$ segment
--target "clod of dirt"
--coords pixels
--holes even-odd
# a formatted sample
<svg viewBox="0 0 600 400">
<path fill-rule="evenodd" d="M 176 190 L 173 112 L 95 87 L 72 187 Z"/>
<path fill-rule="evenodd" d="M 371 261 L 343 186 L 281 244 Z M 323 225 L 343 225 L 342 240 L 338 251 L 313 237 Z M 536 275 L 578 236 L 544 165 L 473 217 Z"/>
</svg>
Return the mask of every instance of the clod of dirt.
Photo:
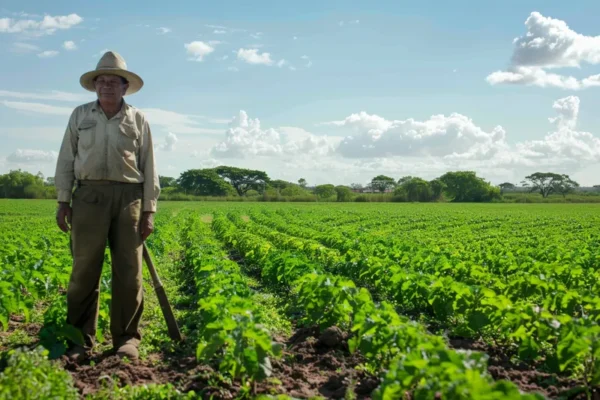
<svg viewBox="0 0 600 400">
<path fill-rule="evenodd" d="M 340 344 L 344 339 L 344 334 L 337 326 L 333 326 L 326 329 L 322 333 L 319 338 L 319 342 L 329 347 L 334 348 L 340 345 Z"/>
</svg>

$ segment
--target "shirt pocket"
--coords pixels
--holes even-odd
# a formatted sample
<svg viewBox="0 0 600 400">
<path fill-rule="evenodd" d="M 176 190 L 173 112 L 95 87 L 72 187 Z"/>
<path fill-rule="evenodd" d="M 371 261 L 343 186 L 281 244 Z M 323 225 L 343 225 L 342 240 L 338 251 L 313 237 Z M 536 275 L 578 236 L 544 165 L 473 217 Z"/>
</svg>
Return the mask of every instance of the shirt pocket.
<svg viewBox="0 0 600 400">
<path fill-rule="evenodd" d="M 121 152 L 121 154 L 125 157 L 137 154 L 139 146 L 140 133 L 136 125 L 132 124 L 126 124 L 124 123 L 119 126 L 118 147 Z"/>
<path fill-rule="evenodd" d="M 96 132 L 97 120 L 89 120 L 84 119 L 78 126 L 78 146 L 84 150 L 88 150 L 94 146 L 96 139 Z"/>
</svg>

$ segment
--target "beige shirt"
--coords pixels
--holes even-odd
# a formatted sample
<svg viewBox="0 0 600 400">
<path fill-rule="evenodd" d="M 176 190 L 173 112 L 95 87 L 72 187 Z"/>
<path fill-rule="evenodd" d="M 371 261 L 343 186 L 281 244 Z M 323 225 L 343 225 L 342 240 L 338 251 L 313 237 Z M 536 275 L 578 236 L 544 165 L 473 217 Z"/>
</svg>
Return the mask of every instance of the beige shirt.
<svg viewBox="0 0 600 400">
<path fill-rule="evenodd" d="M 143 211 L 156 212 L 156 203 L 161 190 L 155 164 L 151 131 L 147 120 L 142 112 L 124 101 L 122 109 L 109 121 L 98 103 L 94 101 L 77 107 L 71 115 L 61 146 L 56 167 L 55 182 L 59 202 L 70 202 L 75 180 L 108 180 L 133 183 L 143 183 Z"/>
</svg>

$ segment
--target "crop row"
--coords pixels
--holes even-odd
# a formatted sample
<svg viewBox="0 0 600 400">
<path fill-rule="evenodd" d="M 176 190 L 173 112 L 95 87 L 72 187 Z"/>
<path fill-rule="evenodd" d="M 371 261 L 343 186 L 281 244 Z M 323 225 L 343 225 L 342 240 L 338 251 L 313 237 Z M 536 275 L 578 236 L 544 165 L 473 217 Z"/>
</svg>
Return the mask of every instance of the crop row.
<svg viewBox="0 0 600 400">
<path fill-rule="evenodd" d="M 451 398 L 502 398 L 506 399 L 541 398 L 537 395 L 522 395 L 514 384 L 502 381 L 494 382 L 487 373 L 486 356 L 482 353 L 455 351 L 448 348 L 441 337 L 428 334 L 423 326 L 398 315 L 391 303 L 375 303 L 367 289 L 356 287 L 353 281 L 338 275 L 328 273 L 318 264 L 310 261 L 303 253 L 279 249 L 269 241 L 255 234 L 241 230 L 229 219 L 223 215 L 218 215 L 213 221 L 213 228 L 218 238 L 241 254 L 248 263 L 260 266 L 262 280 L 272 285 L 281 285 L 285 288 L 293 288 L 297 307 L 304 311 L 302 322 L 308 324 L 318 324 L 322 329 L 335 325 L 348 329 L 353 335 L 349 343 L 351 351 L 360 351 L 367 359 L 373 371 L 383 367 L 385 371 L 381 384 L 374 394 L 374 398 L 381 399 L 402 398 L 409 390 L 418 398 L 431 398 L 440 393 Z"/>
<path fill-rule="evenodd" d="M 573 272 L 566 269 L 543 269 L 548 277 L 517 271 L 505 276 L 506 283 L 497 276 L 472 264 L 463 262 L 454 266 L 442 257 L 436 257 L 434 251 L 422 258 L 413 258 L 410 262 L 398 263 L 389 258 L 381 258 L 350 249 L 342 256 L 338 250 L 316 245 L 314 240 L 295 237 L 253 222 L 244 223 L 230 213 L 230 218 L 246 231 L 273 241 L 277 246 L 299 252 L 312 261 L 326 266 L 330 272 L 354 279 L 359 284 L 370 289 L 372 293 L 392 301 L 404 313 L 415 315 L 426 313 L 438 324 L 451 327 L 455 333 L 467 336 L 483 335 L 507 346 L 517 344 L 519 357 L 523 360 L 541 358 L 549 369 L 556 372 L 581 374 L 590 386 L 598 384 L 600 346 L 594 344 L 599 340 L 597 324 L 600 319 L 600 301 L 593 290 L 579 292 L 568 288 L 559 277 L 553 276 L 552 271 Z M 287 225 L 276 224 L 253 215 L 257 220 L 282 230 L 298 233 L 303 228 Z M 593 276 L 596 272 L 590 267 L 585 270 Z"/>
</svg>

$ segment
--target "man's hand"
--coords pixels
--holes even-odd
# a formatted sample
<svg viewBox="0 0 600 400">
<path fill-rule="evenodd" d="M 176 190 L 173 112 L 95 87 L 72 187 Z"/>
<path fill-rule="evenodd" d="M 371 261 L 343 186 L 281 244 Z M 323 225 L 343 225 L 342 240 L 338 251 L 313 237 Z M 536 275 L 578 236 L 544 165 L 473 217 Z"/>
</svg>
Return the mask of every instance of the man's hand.
<svg viewBox="0 0 600 400">
<path fill-rule="evenodd" d="M 69 203 L 59 202 L 59 207 L 57 211 L 57 224 L 62 231 L 66 233 L 70 230 L 71 221 L 72 217 L 72 210 Z"/>
<path fill-rule="evenodd" d="M 150 212 L 143 212 L 141 224 L 141 229 L 142 241 L 145 241 L 152 232 L 153 232 L 154 228 L 153 220 L 154 218 L 154 213 Z"/>
</svg>

